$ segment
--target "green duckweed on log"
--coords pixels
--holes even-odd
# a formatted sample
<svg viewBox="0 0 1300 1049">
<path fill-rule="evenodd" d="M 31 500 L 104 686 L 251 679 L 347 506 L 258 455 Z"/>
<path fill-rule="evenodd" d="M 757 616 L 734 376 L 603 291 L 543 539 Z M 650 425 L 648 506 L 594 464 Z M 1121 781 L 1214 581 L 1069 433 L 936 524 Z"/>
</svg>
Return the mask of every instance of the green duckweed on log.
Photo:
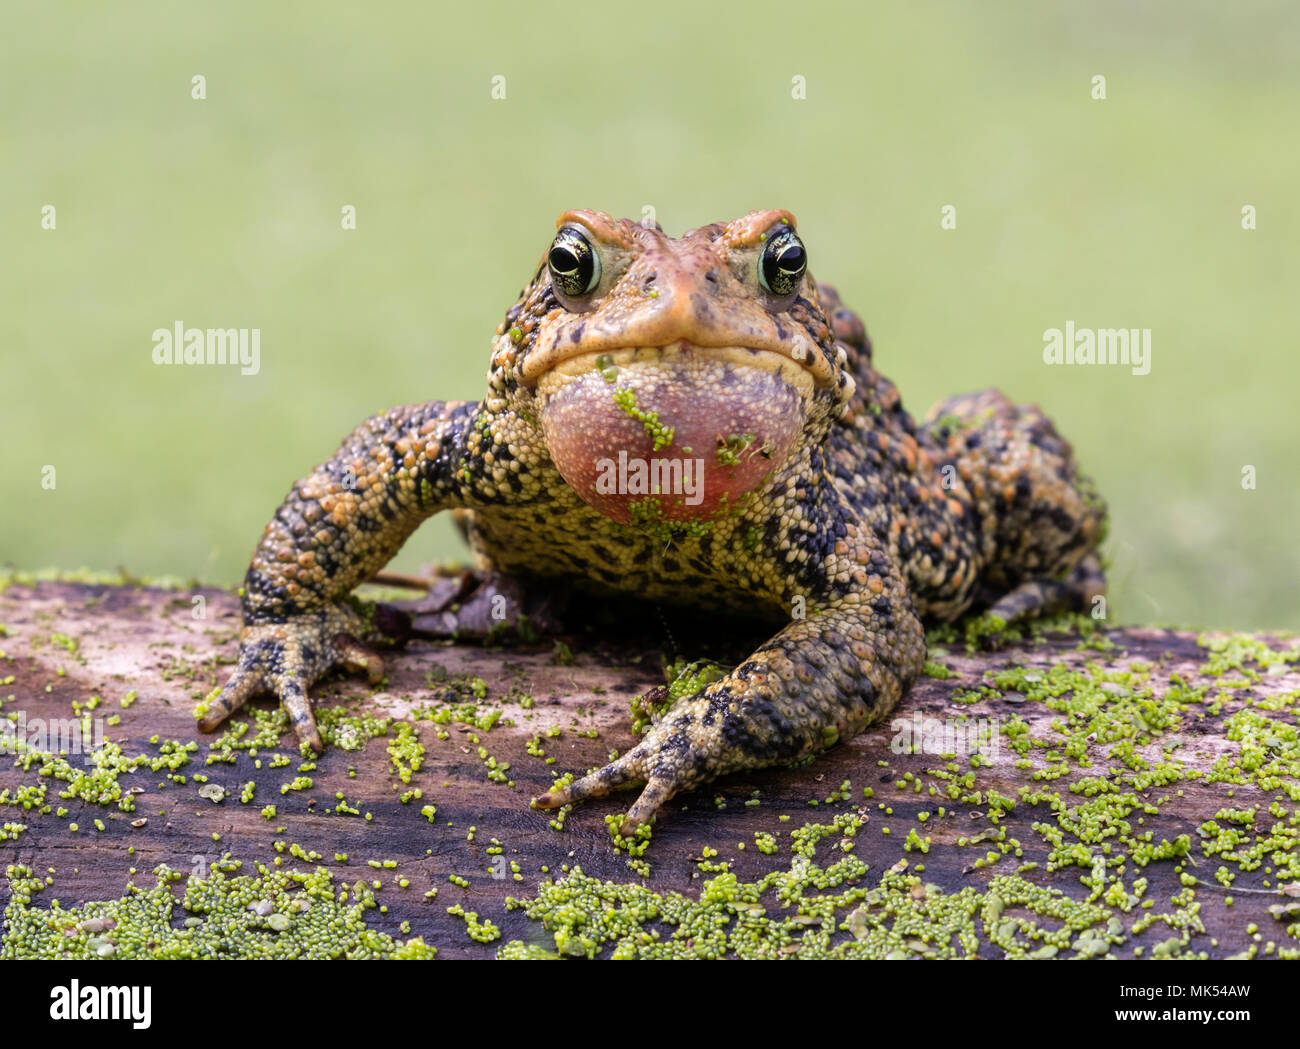
<svg viewBox="0 0 1300 1049">
<path fill-rule="evenodd" d="M 374 895 L 364 881 L 336 888 L 330 871 L 319 867 L 312 873 L 269 870 L 259 865 L 256 876 L 227 875 L 226 869 L 238 870 L 238 862 L 217 863 L 206 877 L 188 877 L 181 904 L 187 917 L 176 926 L 176 900 L 169 886 L 183 875 L 162 865 L 155 872 L 155 885 L 145 890 L 129 884 L 127 894 L 118 900 L 93 902 L 65 910 L 55 898 L 47 909 L 30 906 L 35 896 L 50 889 L 54 878 L 36 876 L 28 867 L 10 866 L 6 872 L 12 896 L 6 916 L 6 929 L 0 959 L 37 958 L 199 959 L 204 958 L 327 959 L 423 959 L 437 954 L 418 937 L 402 943 L 366 925 L 365 912 L 376 907 Z"/>
<path fill-rule="evenodd" d="M 1057 619 L 1016 633 L 974 620 L 931 634 L 928 669 L 891 720 L 797 768 L 735 776 L 674 799 L 656 823 L 624 837 L 619 796 L 553 812 L 530 810 L 528 799 L 635 746 L 638 730 L 745 654 L 745 639 L 691 649 L 683 625 L 633 638 L 590 631 L 561 638 L 572 658 L 556 661 L 553 637 L 529 645 L 414 642 L 388 659 L 388 680 L 371 685 L 338 676 L 316 690 L 323 756 L 302 753 L 279 706 L 260 700 L 216 734 L 199 734 L 193 717 L 235 653 L 237 602 L 216 588 L 163 589 L 137 580 L 46 581 L 12 577 L 0 593 L 0 729 L 11 744 L 0 758 L 1 957 L 402 957 L 1075 958 L 1300 958 L 1300 642 L 1284 636 L 1208 635 L 1157 629 L 1102 630 L 1089 619 Z"/>
</svg>

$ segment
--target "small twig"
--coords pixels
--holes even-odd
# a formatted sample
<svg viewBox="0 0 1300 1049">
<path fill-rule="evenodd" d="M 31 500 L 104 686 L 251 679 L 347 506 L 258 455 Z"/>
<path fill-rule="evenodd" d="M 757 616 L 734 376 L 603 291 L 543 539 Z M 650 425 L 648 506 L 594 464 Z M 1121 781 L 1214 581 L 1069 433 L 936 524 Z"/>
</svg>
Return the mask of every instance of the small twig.
<svg viewBox="0 0 1300 1049">
<path fill-rule="evenodd" d="M 428 591 L 434 583 L 439 580 L 432 577 L 425 577 L 406 574 L 380 571 L 369 581 L 373 583 L 423 591 Z"/>
<path fill-rule="evenodd" d="M 1202 887 L 1218 891 L 1226 895 L 1243 893 L 1295 897 L 1300 895 L 1300 882 L 1292 882 L 1274 889 L 1255 889 L 1240 887 L 1226 886 L 1216 883 L 1210 883 L 1195 877 L 1196 883 Z"/>
</svg>

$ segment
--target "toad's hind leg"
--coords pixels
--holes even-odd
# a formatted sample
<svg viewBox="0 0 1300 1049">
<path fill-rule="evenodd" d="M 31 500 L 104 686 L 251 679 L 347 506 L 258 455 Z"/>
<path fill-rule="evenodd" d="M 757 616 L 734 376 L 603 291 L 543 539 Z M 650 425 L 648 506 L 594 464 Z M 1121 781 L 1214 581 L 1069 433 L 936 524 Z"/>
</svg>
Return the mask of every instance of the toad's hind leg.
<svg viewBox="0 0 1300 1049">
<path fill-rule="evenodd" d="M 567 785 L 558 785 L 534 801 L 538 808 L 553 808 L 604 795 L 625 784 L 645 782 L 642 793 L 628 811 L 621 833 L 648 822 L 670 798 L 725 774 L 790 764 L 850 738 L 889 712 L 914 680 L 925 662 L 924 634 L 897 570 L 879 550 L 845 544 L 846 553 L 828 558 L 829 576 L 847 580 L 849 592 L 831 599 L 805 619 L 793 621 L 726 677 L 675 703 L 634 748 L 605 767 Z"/>
<path fill-rule="evenodd" d="M 989 615 L 1010 623 L 1062 611 L 1096 612 L 1098 598 L 1105 598 L 1106 584 L 1099 554 L 1093 551 L 1080 560 L 1065 580 L 1033 580 L 1022 583 L 993 602 L 987 611 Z"/>
<path fill-rule="evenodd" d="M 979 581 L 975 600 L 1008 621 L 1058 607 L 1080 607 L 1105 591 L 1097 550 L 1105 534 L 1106 508 L 1090 478 L 1079 472 L 1070 444 L 1059 435 L 1053 424 L 1035 405 L 1016 405 L 995 389 L 948 399 L 934 408 L 921 432 L 933 449 L 938 475 L 954 478 L 953 496 L 965 506 L 978 531 Z"/>
</svg>

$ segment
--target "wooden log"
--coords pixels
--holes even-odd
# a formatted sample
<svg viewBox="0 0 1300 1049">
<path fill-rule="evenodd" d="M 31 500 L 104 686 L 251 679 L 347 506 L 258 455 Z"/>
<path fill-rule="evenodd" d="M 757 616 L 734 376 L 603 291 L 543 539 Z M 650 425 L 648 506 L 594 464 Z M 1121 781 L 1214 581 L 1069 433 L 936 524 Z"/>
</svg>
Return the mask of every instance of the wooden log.
<svg viewBox="0 0 1300 1049">
<path fill-rule="evenodd" d="M 1095 893 L 1080 881 L 1102 860 L 1130 894 L 1138 877 L 1149 882 L 1142 900 L 1108 906 L 1124 930 L 1105 950 L 1122 958 L 1168 951 L 1216 956 L 1297 950 L 1296 921 L 1279 886 L 1296 885 L 1299 646 L 1278 638 L 1248 639 L 1217 655 L 1193 634 L 1160 629 L 1115 629 L 1090 638 L 1057 632 L 988 652 L 942 643 L 931 654 L 952 676 L 922 676 L 891 720 L 800 767 L 732 776 L 673 800 L 655 826 L 643 879 L 612 844 L 604 819 L 631 803 L 626 792 L 577 807 L 558 830 L 528 803 L 563 772 L 581 774 L 634 744 L 628 701 L 663 681 L 663 631 L 616 643 L 578 639 L 502 648 L 415 640 L 388 659 L 388 681 L 376 690 L 359 678 L 331 677 L 313 690 L 318 708 L 338 706 L 396 720 L 388 734 L 352 750 L 330 747 L 307 774 L 312 786 L 281 792 L 301 774 L 294 740 L 205 766 L 214 737 L 197 733 L 195 701 L 226 679 L 237 650 L 238 600 L 220 589 L 13 582 L 0 593 L 0 725 L 33 727 L 89 715 L 125 754 L 158 754 L 162 740 L 197 741 L 180 783 L 143 768 L 120 777 L 122 787 L 138 789 L 134 813 L 56 794 L 67 787 L 0 755 L 0 790 L 46 782 L 48 813 L 0 803 L 0 822 L 25 825 L 15 838 L 0 841 L 0 859 L 54 877 L 31 907 L 116 898 L 160 863 L 185 872 L 209 867 L 225 853 L 242 861 L 331 870 L 340 882 L 382 880 L 368 923 L 398 939 L 419 935 L 446 957 L 491 957 L 507 940 L 555 947 L 542 925 L 505 906 L 506 896 L 529 897 L 567 865 L 597 877 L 694 897 L 723 864 L 745 882 L 791 866 L 792 830 L 848 812 L 866 818 L 851 847 L 869 867 L 868 888 L 900 863 L 945 897 L 1010 874 L 1082 901 Z M 402 784 L 386 747 L 410 718 L 425 751 L 422 766 Z M 1217 827 L 1239 831 L 1238 857 L 1273 835 L 1254 870 L 1212 851 L 1227 838 L 1204 826 L 1223 808 L 1251 814 L 1218 819 Z M 427 720 L 428 713 L 468 702 L 501 718 L 489 729 Z M 1143 859 L 1131 842 L 1149 834 L 1153 846 L 1187 837 L 1187 858 Z M 985 761 L 971 766 L 965 728 L 981 719 L 996 732 Z M 470 940 L 456 904 L 499 926 L 502 936 L 491 944 Z M 1005 955 L 991 935 L 997 915 L 974 925 L 982 958 Z M 1054 838 L 1078 847 L 1074 864 L 1048 869 Z M 1187 936 L 1163 918 L 1134 934 L 1144 915 L 1196 915 Z M 822 865 L 846 854 L 839 832 L 817 848 Z M 1137 804 L 1121 818 L 1099 810 L 1127 792 Z M 906 753 L 901 739 L 915 727 L 931 752 Z M 1077 835 L 1069 828 L 1093 818 L 1118 821 Z M 755 835 L 773 833 L 779 852 L 760 853 Z M 215 784 L 228 792 L 218 804 L 199 793 Z M 1230 889 L 1215 880 L 1221 865 L 1236 876 Z M 913 941 L 903 952 L 932 953 L 934 945 Z M 309 861 L 275 849 L 297 844 Z M 10 886 L 0 880 L 0 905 L 10 904 Z M 241 803 L 241 789 L 255 782 L 252 801 Z M 998 818 L 998 797 L 1017 802 Z M 1169 902 L 1196 878 L 1181 906 Z M 275 709 L 267 696 L 252 707 Z M 420 812 L 436 804 L 433 823 Z"/>
</svg>

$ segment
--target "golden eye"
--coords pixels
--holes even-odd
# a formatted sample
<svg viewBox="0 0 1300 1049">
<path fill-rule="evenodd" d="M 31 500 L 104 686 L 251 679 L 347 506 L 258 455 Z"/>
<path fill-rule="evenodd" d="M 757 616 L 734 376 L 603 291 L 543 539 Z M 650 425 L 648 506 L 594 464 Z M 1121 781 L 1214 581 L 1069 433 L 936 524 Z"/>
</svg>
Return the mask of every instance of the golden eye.
<svg viewBox="0 0 1300 1049">
<path fill-rule="evenodd" d="M 759 264 L 759 275 L 762 286 L 775 296 L 782 298 L 794 295 L 807 269 L 807 254 L 801 241 L 793 230 L 786 228 L 766 242 Z"/>
<path fill-rule="evenodd" d="M 547 263 L 553 285 L 564 295 L 576 299 L 589 294 L 598 283 L 601 271 L 599 256 L 582 232 L 572 227 L 567 227 L 559 231 L 547 255 Z"/>
</svg>

